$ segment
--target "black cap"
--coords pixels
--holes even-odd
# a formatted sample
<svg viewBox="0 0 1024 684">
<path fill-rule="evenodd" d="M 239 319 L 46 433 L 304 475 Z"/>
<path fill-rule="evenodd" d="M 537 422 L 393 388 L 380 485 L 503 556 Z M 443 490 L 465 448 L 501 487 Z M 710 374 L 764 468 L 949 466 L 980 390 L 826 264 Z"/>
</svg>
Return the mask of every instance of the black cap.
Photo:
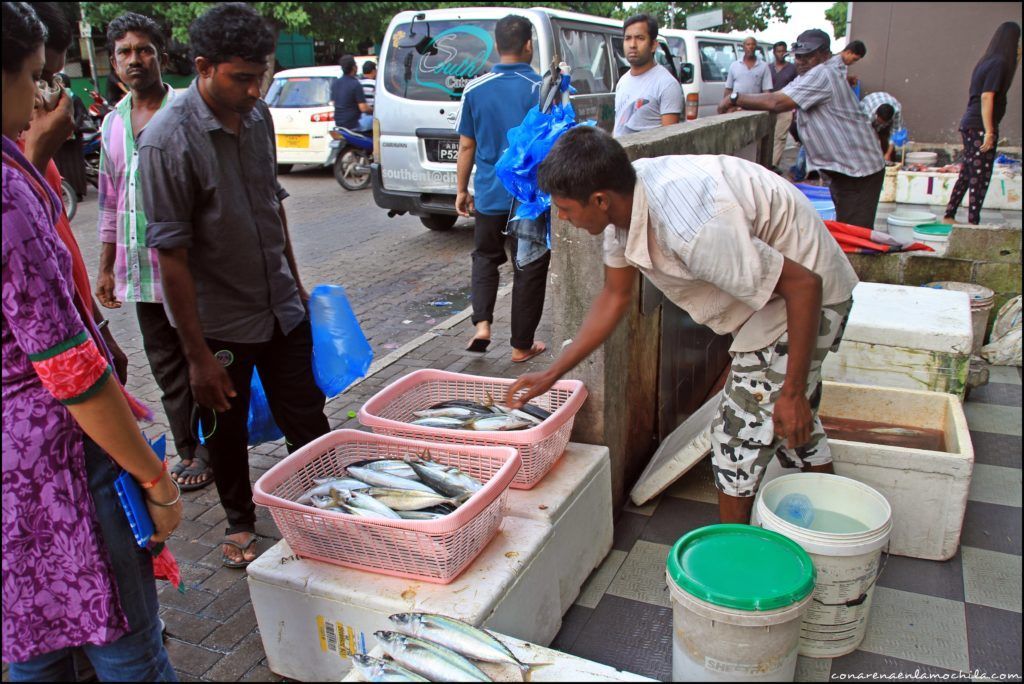
<svg viewBox="0 0 1024 684">
<path fill-rule="evenodd" d="M 801 33 L 791 47 L 791 52 L 796 55 L 808 54 L 830 46 L 830 39 L 827 33 L 819 29 L 810 29 Z"/>
</svg>

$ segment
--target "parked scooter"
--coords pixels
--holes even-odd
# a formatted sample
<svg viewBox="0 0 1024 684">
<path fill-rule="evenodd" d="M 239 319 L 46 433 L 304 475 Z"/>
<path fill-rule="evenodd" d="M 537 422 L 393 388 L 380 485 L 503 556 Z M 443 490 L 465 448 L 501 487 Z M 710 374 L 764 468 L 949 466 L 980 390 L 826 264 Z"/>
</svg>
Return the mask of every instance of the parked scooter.
<svg viewBox="0 0 1024 684">
<path fill-rule="evenodd" d="M 336 127 L 329 132 L 332 139 L 330 144 L 331 152 L 327 163 L 333 166 L 334 174 L 336 179 L 343 188 L 352 191 L 364 189 L 369 186 L 371 180 L 370 165 L 373 159 L 373 139 L 344 127 Z"/>
</svg>

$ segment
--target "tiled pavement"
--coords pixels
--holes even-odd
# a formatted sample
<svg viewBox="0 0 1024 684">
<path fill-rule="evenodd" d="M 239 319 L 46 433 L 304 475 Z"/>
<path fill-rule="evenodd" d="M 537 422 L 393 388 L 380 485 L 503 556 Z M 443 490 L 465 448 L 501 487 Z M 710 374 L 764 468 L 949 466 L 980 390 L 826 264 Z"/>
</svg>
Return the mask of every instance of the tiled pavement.
<svg viewBox="0 0 1024 684">
<path fill-rule="evenodd" d="M 960 549 L 951 561 L 935 562 L 893 556 L 888 559 L 874 595 L 866 638 L 855 653 L 830 660 L 800 658 L 797 681 L 822 681 L 859 673 L 960 678 L 957 673 L 1000 679 L 1021 673 L 1021 377 L 1019 368 L 990 367 L 990 384 L 972 392 L 966 407 L 976 459 Z M 672 543 L 687 531 L 717 521 L 717 505 L 708 461 L 701 463 L 653 503 L 639 509 L 628 505 L 616 522 L 614 549 L 593 574 L 566 616 L 553 648 L 662 680 L 671 679 L 671 610 L 664 577 L 664 561 Z"/>
</svg>

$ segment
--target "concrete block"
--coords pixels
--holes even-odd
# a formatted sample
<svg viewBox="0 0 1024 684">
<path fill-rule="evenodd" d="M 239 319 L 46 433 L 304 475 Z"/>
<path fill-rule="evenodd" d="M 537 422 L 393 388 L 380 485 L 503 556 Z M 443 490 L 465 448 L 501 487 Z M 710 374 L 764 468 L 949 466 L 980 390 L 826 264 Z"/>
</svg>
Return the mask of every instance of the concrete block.
<svg viewBox="0 0 1024 684">
<path fill-rule="evenodd" d="M 894 284 L 901 284 L 901 254 L 872 255 L 864 254 L 845 254 L 861 281 Z"/>
<path fill-rule="evenodd" d="M 966 259 L 977 261 L 1013 263 L 1019 264 L 1021 260 L 1021 229 L 998 226 L 975 226 L 963 224 L 956 224 L 951 231 L 946 254 L 948 258 Z"/>
<path fill-rule="evenodd" d="M 999 294 L 1019 294 L 1021 290 L 1022 268 L 1020 261 L 1016 263 L 977 263 L 975 267 L 974 282 L 989 288 Z"/>
<path fill-rule="evenodd" d="M 949 258 L 911 255 L 904 263 L 902 273 L 902 285 L 920 286 L 933 281 L 946 281 L 971 282 L 974 264 L 970 261 Z"/>
</svg>

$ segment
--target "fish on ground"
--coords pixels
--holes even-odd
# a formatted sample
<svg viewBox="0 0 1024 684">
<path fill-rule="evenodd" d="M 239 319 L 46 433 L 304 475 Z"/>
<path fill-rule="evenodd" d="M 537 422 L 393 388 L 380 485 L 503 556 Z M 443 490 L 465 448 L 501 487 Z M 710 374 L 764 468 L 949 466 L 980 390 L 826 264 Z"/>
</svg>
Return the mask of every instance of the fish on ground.
<svg viewBox="0 0 1024 684">
<path fill-rule="evenodd" d="M 373 634 L 385 653 L 400 664 L 432 681 L 457 682 L 491 681 L 489 677 L 475 665 L 463 656 L 447 648 L 425 640 L 391 631 L 378 631 Z"/>
</svg>

